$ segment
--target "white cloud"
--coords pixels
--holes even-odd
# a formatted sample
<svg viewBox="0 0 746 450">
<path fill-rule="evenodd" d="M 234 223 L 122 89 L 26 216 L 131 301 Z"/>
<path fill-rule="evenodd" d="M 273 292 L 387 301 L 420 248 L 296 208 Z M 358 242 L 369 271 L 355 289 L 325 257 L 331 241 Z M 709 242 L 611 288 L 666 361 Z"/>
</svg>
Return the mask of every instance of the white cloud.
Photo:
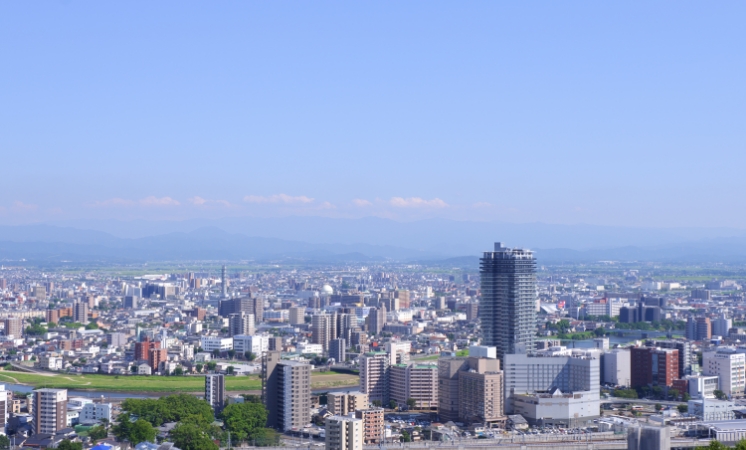
<svg viewBox="0 0 746 450">
<path fill-rule="evenodd" d="M 361 207 L 365 207 L 372 206 L 372 202 L 369 201 L 364 199 L 354 199 L 353 202 L 356 206 Z"/>
<path fill-rule="evenodd" d="M 393 206 L 403 208 L 444 208 L 450 206 L 445 202 L 438 198 L 428 200 L 417 197 L 404 198 L 402 197 L 392 197 L 389 203 Z"/>
<path fill-rule="evenodd" d="M 327 201 L 325 201 L 317 208 L 322 209 L 336 209 L 336 206 L 333 204 Z"/>
<path fill-rule="evenodd" d="M 33 204 L 26 204 L 20 201 L 15 201 L 12 209 L 18 211 L 22 212 L 26 212 L 35 211 L 38 207 L 37 205 Z"/>
<path fill-rule="evenodd" d="M 144 206 L 154 206 L 158 207 L 163 206 L 176 206 L 180 205 L 180 202 L 170 197 L 164 197 L 158 198 L 154 196 L 150 196 L 140 200 L 139 203 Z"/>
<path fill-rule="evenodd" d="M 198 196 L 188 199 L 188 201 L 193 204 L 198 206 L 207 203 L 207 200 Z"/>
<path fill-rule="evenodd" d="M 269 196 L 261 196 L 249 195 L 244 197 L 243 201 L 250 203 L 264 204 L 267 203 L 274 203 L 293 204 L 298 203 L 305 204 L 312 203 L 315 199 L 305 196 L 291 196 L 284 194 L 276 194 Z"/>
</svg>

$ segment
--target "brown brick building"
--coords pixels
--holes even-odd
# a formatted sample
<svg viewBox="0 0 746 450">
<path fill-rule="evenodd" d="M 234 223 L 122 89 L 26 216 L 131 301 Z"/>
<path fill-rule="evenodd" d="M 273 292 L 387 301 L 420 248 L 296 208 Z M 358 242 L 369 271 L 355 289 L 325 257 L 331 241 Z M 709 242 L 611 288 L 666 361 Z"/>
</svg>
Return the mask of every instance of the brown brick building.
<svg viewBox="0 0 746 450">
<path fill-rule="evenodd" d="M 679 355 L 677 349 L 664 349 L 648 347 L 635 347 L 631 349 L 631 383 L 632 387 L 638 387 L 654 385 L 661 386 L 673 386 L 674 380 L 680 379 L 679 368 Z"/>
</svg>

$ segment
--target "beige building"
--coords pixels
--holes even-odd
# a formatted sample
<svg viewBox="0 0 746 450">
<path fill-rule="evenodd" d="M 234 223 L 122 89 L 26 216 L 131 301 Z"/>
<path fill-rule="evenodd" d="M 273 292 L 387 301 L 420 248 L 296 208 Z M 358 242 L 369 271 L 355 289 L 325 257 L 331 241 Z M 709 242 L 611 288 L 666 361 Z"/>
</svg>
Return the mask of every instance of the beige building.
<svg viewBox="0 0 746 450">
<path fill-rule="evenodd" d="M 287 431 L 293 428 L 302 428 L 311 421 L 311 365 L 295 361 L 281 361 L 281 351 L 270 351 L 265 353 L 262 362 L 262 400 L 268 411 L 267 426 L 283 431 Z"/>
<path fill-rule="evenodd" d="M 326 450 L 362 450 L 364 439 L 363 420 L 357 418 L 346 416 L 331 416 L 326 419 L 326 424 L 325 428 L 326 436 Z"/>
<path fill-rule="evenodd" d="M 305 323 L 305 307 L 290 307 L 289 310 L 289 323 L 292 325 L 301 325 Z"/>
<path fill-rule="evenodd" d="M 327 396 L 327 408 L 329 412 L 335 415 L 346 415 L 354 412 L 359 409 L 364 409 L 369 408 L 368 395 L 358 391 L 352 392 L 339 392 L 329 393 Z"/>
<path fill-rule="evenodd" d="M 398 364 L 391 366 L 389 377 L 389 387 L 390 399 L 396 402 L 398 406 L 406 406 L 409 399 L 415 400 L 415 409 L 438 408 L 438 367 L 434 365 L 406 364 Z"/>
<path fill-rule="evenodd" d="M 375 405 L 377 401 L 379 406 L 385 405 L 389 400 L 389 384 L 388 380 L 390 356 L 385 352 L 370 352 L 364 354 L 360 359 L 360 391 L 368 395 L 369 401 Z"/>
<path fill-rule="evenodd" d="M 438 411 L 441 421 L 449 421 L 469 423 L 496 423 L 504 420 L 503 373 L 500 369 L 499 360 L 487 358 L 469 357 L 443 358 L 438 361 Z"/>
<path fill-rule="evenodd" d="M 4 333 L 6 337 L 21 338 L 23 334 L 23 319 L 16 317 L 9 317 L 4 320 Z"/>
<path fill-rule="evenodd" d="M 317 314 L 312 316 L 311 330 L 312 334 L 312 343 L 321 344 L 324 351 L 328 351 L 329 341 L 336 338 L 336 314 Z"/>
<path fill-rule="evenodd" d="M 33 416 L 32 427 L 34 434 L 54 434 L 67 426 L 67 402 L 68 398 L 66 389 L 51 389 L 45 388 L 33 391 L 31 412 Z"/>
<path fill-rule="evenodd" d="M 356 417 L 363 420 L 364 438 L 364 444 L 377 444 L 383 441 L 384 437 L 384 408 L 371 408 L 369 409 L 360 409 L 355 412 Z"/>
</svg>

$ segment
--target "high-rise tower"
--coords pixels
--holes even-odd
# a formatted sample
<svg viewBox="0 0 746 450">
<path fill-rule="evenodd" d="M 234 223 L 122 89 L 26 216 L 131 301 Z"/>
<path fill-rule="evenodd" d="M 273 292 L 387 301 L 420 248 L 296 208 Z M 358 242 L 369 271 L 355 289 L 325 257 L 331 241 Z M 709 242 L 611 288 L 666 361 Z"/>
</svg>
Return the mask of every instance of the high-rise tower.
<svg viewBox="0 0 746 450">
<path fill-rule="evenodd" d="M 536 331 L 536 262 L 532 251 L 518 248 L 513 249 L 505 247 L 499 241 L 492 252 L 485 252 L 480 261 L 481 291 L 480 313 L 483 339 L 481 345 L 497 347 L 497 358 L 503 363 L 505 354 L 529 352 L 533 350 Z"/>
<path fill-rule="evenodd" d="M 221 285 L 221 298 L 225 299 L 226 297 L 227 299 L 227 287 L 226 270 L 226 266 L 224 265 L 222 266 L 221 277 L 222 282 Z"/>
</svg>

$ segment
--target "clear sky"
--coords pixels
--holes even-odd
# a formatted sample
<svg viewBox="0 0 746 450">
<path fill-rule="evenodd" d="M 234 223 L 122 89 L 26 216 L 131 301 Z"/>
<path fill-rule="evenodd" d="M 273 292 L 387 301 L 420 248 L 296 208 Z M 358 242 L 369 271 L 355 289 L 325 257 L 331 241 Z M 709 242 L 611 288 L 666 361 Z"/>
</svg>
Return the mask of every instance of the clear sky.
<svg viewBox="0 0 746 450">
<path fill-rule="evenodd" d="M 84 218 L 178 218 L 292 214 L 343 217 L 382 216 L 405 220 L 427 217 L 516 222 L 579 223 L 648 226 L 746 226 L 746 1 L 693 2 L 675 1 L 636 2 L 424 1 L 393 2 L 173 1 L 110 1 L 0 2 L 0 224 Z"/>
</svg>

